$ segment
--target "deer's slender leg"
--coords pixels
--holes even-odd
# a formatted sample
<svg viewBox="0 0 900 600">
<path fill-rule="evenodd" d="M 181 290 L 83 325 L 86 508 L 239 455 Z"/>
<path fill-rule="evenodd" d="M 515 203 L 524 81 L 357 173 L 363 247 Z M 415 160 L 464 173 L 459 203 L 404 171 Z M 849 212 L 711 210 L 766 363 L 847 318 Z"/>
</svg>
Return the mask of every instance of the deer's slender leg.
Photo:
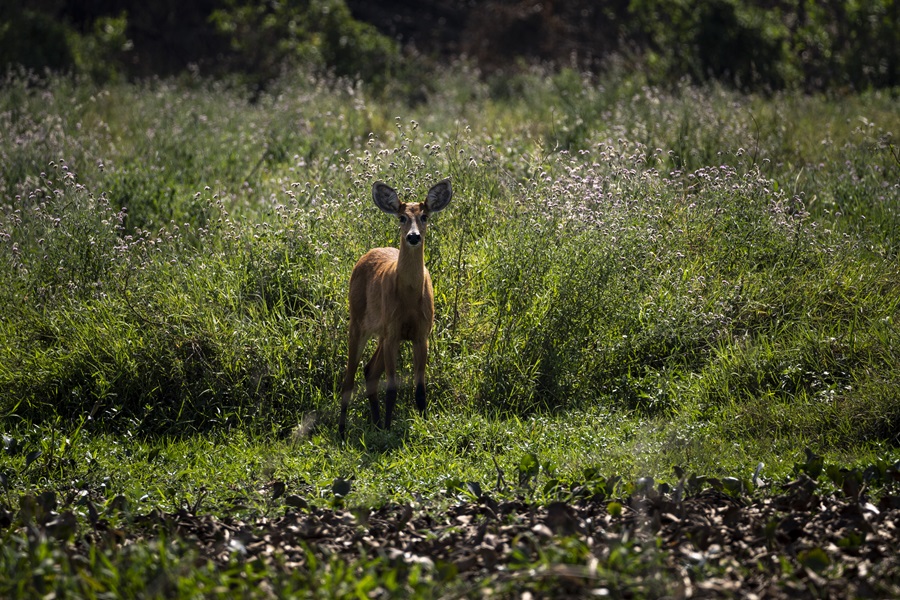
<svg viewBox="0 0 900 600">
<path fill-rule="evenodd" d="M 428 347 L 428 343 L 427 338 L 413 341 L 414 384 L 415 382 L 415 401 L 417 409 L 423 418 L 426 416 L 426 387 L 425 378 Z"/>
<path fill-rule="evenodd" d="M 347 409 L 352 397 L 355 385 L 355 377 L 361 357 L 361 354 L 366 341 L 361 334 L 358 327 L 351 324 L 348 338 L 348 361 L 343 380 L 342 387 L 341 405 L 339 423 L 339 432 L 341 439 L 345 439 L 346 427 L 346 419 Z"/>
<path fill-rule="evenodd" d="M 384 371 L 383 350 L 383 344 L 380 339 L 377 347 L 372 357 L 364 368 L 364 372 L 366 383 L 366 392 L 370 404 L 372 421 L 373 425 L 377 427 L 381 427 L 381 423 L 378 398 L 379 385 L 380 377 Z"/>
<path fill-rule="evenodd" d="M 395 338 L 385 338 L 382 353 L 383 364 L 386 375 L 385 410 L 385 428 L 389 429 L 391 425 L 392 417 L 396 401 L 398 385 L 397 372 L 397 367 L 399 347 L 399 341 Z"/>
</svg>

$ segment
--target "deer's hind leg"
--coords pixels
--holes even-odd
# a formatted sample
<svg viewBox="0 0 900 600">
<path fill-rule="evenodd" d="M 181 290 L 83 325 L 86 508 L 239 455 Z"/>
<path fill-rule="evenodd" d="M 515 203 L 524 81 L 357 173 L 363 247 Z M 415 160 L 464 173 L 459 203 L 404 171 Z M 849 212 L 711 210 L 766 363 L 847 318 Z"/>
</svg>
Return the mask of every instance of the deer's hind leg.
<svg viewBox="0 0 900 600">
<path fill-rule="evenodd" d="M 361 357 L 367 338 L 363 336 L 358 326 L 351 324 L 348 338 L 348 361 L 343 380 L 342 386 L 339 425 L 339 434 L 341 439 L 345 439 L 346 427 L 346 419 L 347 409 L 352 398 L 355 385 L 355 377 Z"/>
<path fill-rule="evenodd" d="M 372 421 L 373 425 L 380 428 L 381 424 L 378 396 L 380 378 L 385 369 L 383 357 L 383 344 L 380 338 L 375 352 L 364 368 L 364 374 L 366 382 L 366 392 L 370 405 Z"/>
<path fill-rule="evenodd" d="M 380 341 L 382 362 L 386 377 L 385 406 L 385 428 L 390 429 L 394 409 L 396 401 L 398 386 L 397 369 L 399 346 L 399 340 L 394 337 L 386 337 Z"/>
</svg>

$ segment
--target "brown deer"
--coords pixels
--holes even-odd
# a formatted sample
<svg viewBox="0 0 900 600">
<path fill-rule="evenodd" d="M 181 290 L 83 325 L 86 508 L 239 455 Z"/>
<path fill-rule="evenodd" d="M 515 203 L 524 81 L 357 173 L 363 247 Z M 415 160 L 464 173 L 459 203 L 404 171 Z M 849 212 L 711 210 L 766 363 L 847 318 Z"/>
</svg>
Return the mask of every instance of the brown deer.
<svg viewBox="0 0 900 600">
<path fill-rule="evenodd" d="M 340 438 L 345 438 L 347 409 L 355 388 L 355 375 L 366 344 L 373 336 L 378 335 L 377 349 L 364 368 L 367 396 L 370 402 L 372 421 L 377 427 L 381 426 L 378 398 L 379 381 L 382 373 L 386 373 L 385 414 L 384 427 L 390 427 L 397 394 L 397 365 L 400 341 L 412 341 L 416 406 L 422 416 L 426 414 L 425 372 L 429 338 L 434 318 L 433 289 L 430 275 L 424 263 L 424 239 L 428 218 L 448 205 L 452 196 L 450 181 L 446 179 L 434 185 L 428 192 L 423 203 L 401 203 L 394 189 L 381 182 L 373 184 L 373 199 L 376 206 L 386 213 L 398 216 L 401 235 L 400 248 L 374 248 L 358 259 L 350 277 L 348 362 L 343 380 L 339 429 Z"/>
</svg>

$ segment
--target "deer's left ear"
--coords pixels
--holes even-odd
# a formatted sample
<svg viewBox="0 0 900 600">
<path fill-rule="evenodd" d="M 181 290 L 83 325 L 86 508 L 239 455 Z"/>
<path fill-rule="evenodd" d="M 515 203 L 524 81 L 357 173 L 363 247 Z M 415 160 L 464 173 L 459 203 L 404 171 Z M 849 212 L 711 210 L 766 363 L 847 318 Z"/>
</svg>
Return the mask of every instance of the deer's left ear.
<svg viewBox="0 0 900 600">
<path fill-rule="evenodd" d="M 397 214 L 400 209 L 400 203 L 396 190 L 387 185 L 379 181 L 373 185 L 373 201 L 381 210 L 389 214 Z"/>
<path fill-rule="evenodd" d="M 438 212 L 444 209 L 450 203 L 452 196 L 451 184 L 449 179 L 444 179 L 436 184 L 428 191 L 425 203 L 426 209 L 430 212 Z"/>
</svg>

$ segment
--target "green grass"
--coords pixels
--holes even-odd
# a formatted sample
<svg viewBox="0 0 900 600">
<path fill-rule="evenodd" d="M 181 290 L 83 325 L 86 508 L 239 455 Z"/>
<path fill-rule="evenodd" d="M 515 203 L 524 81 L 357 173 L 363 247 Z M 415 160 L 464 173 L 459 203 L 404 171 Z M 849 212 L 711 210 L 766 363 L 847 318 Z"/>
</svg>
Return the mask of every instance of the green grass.
<svg viewBox="0 0 900 600">
<path fill-rule="evenodd" d="M 810 447 L 832 464 L 855 466 L 896 459 L 900 419 L 899 272 L 900 168 L 892 133 L 900 130 L 896 98 L 887 92 L 848 97 L 743 96 L 714 87 L 643 88 L 638 79 L 592 80 L 570 71 L 480 82 L 460 66 L 446 72 L 427 104 L 414 108 L 369 100 L 366 90 L 343 82 L 288 78 L 252 105 L 240 90 L 218 82 L 160 81 L 100 88 L 67 79 L 9 82 L 0 94 L 0 413 L 4 507 L 16 511 L 25 492 L 81 493 L 103 507 L 122 494 L 135 513 L 189 507 L 219 515 L 270 516 L 284 510 L 268 488 L 274 480 L 314 505 L 332 505 L 335 479 L 351 480 L 350 506 L 375 506 L 414 499 L 441 507 L 460 500 L 469 481 L 502 496 L 528 493 L 538 503 L 553 498 L 553 482 L 577 484 L 587 472 L 675 481 L 674 466 L 695 474 L 749 478 L 761 461 L 765 478 L 784 479 Z M 415 417 L 408 384 L 402 388 L 398 423 L 389 433 L 370 429 L 362 397 L 352 405 L 346 445 L 336 435 L 337 388 L 345 360 L 347 279 L 355 260 L 370 247 L 396 244 L 395 226 L 370 203 L 371 183 L 382 178 L 409 199 L 446 175 L 453 178 L 455 201 L 428 231 L 427 261 L 435 283 L 437 318 L 430 354 L 430 418 Z M 254 566 L 235 562 L 233 572 L 197 564 L 189 544 L 152 536 L 122 556 L 100 546 L 88 566 L 65 561 L 65 540 L 27 544 L 20 529 L 8 528 L 3 556 L 9 592 L 134 595 L 136 582 L 157 578 L 163 587 L 146 595 L 216 596 L 223 589 L 254 596 Z M 380 566 L 365 561 L 276 578 L 285 593 L 331 576 L 321 593 L 348 594 Z M 536 485 L 524 490 L 515 484 L 522 459 L 538 463 Z M 421 589 L 406 579 L 407 595 L 429 595 L 435 573 L 424 573 Z M 40 590 L 17 574 L 29 569 L 49 568 Z M 147 557 L 156 552 L 173 560 L 151 574 Z M 409 383 L 409 349 L 401 356 L 403 382 Z"/>
</svg>

